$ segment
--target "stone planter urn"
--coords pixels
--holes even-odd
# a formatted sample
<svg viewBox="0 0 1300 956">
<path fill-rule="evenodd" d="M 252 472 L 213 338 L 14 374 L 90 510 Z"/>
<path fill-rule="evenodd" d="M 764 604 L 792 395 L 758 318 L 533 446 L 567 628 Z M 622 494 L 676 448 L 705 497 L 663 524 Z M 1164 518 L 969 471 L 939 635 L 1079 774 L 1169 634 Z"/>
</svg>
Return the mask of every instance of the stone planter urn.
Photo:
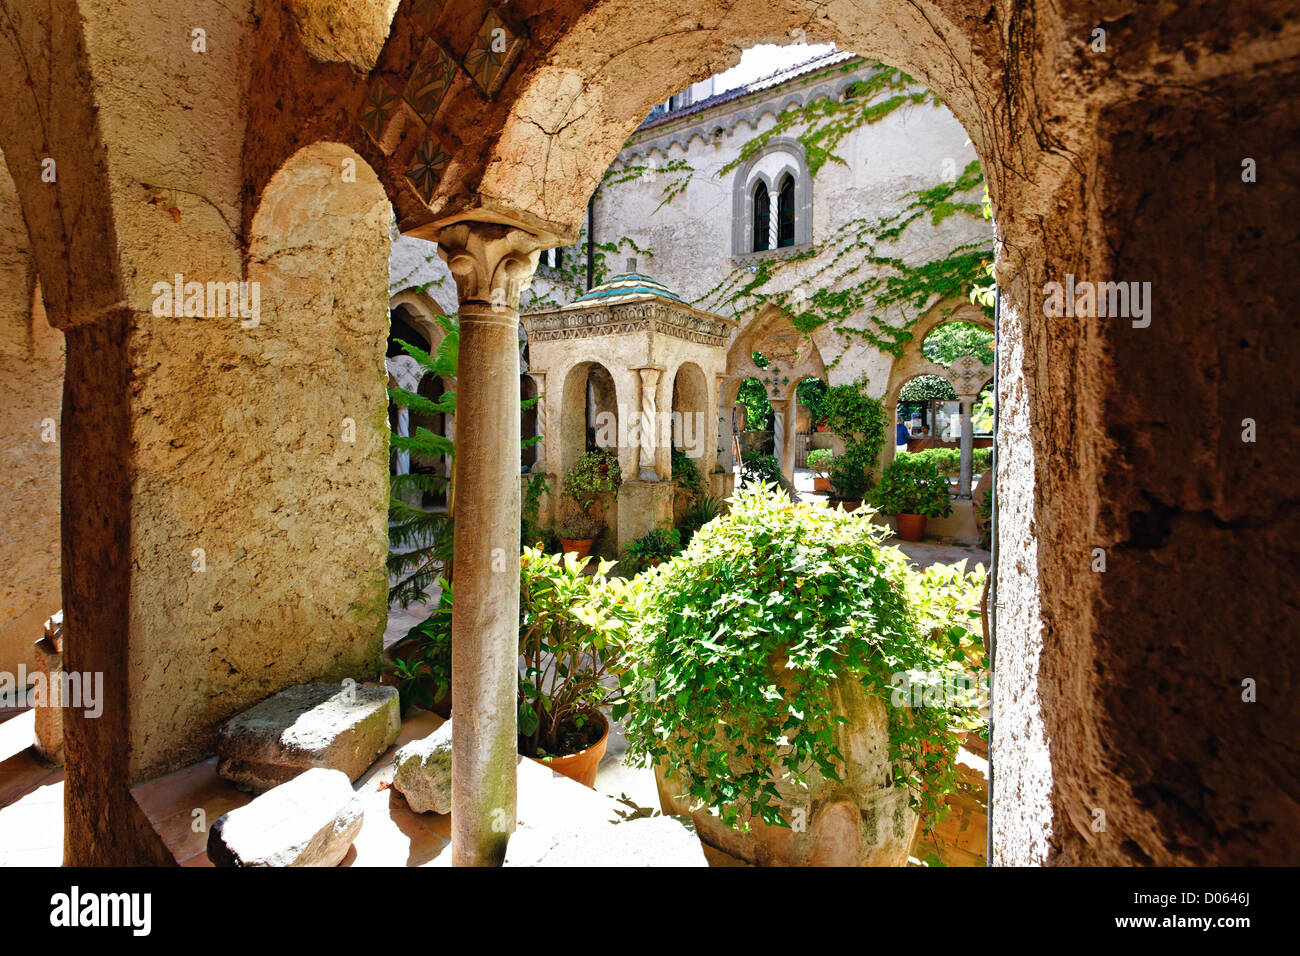
<svg viewBox="0 0 1300 956">
<path fill-rule="evenodd" d="M 759 866 L 905 866 L 920 818 L 910 809 L 907 789 L 892 785 L 888 749 L 888 718 L 886 702 L 868 693 L 856 680 L 846 679 L 832 684 L 834 711 L 852 722 L 835 727 L 835 742 L 847 760 L 839 781 L 826 778 L 815 770 L 809 773 L 807 792 L 780 779 L 776 781 L 786 819 L 792 821 L 792 828 L 770 826 L 753 817 L 748 833 L 732 829 L 705 808 L 692 810 L 690 798 L 682 795 L 682 779 L 666 776 L 663 760 L 654 767 L 661 806 L 664 815 L 689 814 L 702 841 L 735 857 Z"/>
</svg>

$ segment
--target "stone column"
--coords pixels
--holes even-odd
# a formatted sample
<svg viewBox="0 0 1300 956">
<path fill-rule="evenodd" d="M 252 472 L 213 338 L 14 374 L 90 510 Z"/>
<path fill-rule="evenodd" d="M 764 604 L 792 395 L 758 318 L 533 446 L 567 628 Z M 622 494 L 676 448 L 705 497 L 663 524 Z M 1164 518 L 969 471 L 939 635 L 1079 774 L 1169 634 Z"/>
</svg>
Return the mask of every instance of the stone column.
<svg viewBox="0 0 1300 956">
<path fill-rule="evenodd" d="M 639 431 L 638 480 L 648 482 L 658 481 L 660 477 L 656 466 L 657 412 L 656 389 L 663 369 L 655 367 L 642 367 L 637 369 L 641 382 L 641 393 Z"/>
<path fill-rule="evenodd" d="M 545 436 L 546 432 L 545 416 L 547 404 L 545 394 L 546 373 L 542 371 L 529 372 L 537 386 L 538 399 L 535 409 L 535 433 L 539 440 L 535 446 L 535 458 L 530 473 L 540 474 L 546 472 L 546 464 L 545 460 L 546 448 Z"/>
<path fill-rule="evenodd" d="M 793 445 L 787 434 L 791 418 L 790 409 L 790 399 L 769 399 L 774 415 L 773 433 L 774 437 L 774 454 L 779 464 L 782 475 L 793 485 Z M 789 458 L 789 465 L 787 468 L 787 458 Z"/>
<path fill-rule="evenodd" d="M 466 426 L 457 446 L 457 491 L 454 541 L 456 598 L 453 617 L 452 686 L 456 706 L 454 727 L 451 837 L 453 865 L 500 865 L 516 821 L 518 596 L 520 431 L 519 398 L 518 301 L 537 264 L 539 244 L 523 231 L 496 224 L 459 223 L 441 230 L 437 247 L 456 281 L 459 299 L 460 362 L 458 372 L 458 417 Z"/>
<path fill-rule="evenodd" d="M 972 462 L 973 458 L 973 426 L 972 415 L 974 399 L 968 396 L 959 396 L 959 405 L 961 417 L 959 485 L 958 492 L 959 496 L 969 498 L 971 494 Z"/>
</svg>

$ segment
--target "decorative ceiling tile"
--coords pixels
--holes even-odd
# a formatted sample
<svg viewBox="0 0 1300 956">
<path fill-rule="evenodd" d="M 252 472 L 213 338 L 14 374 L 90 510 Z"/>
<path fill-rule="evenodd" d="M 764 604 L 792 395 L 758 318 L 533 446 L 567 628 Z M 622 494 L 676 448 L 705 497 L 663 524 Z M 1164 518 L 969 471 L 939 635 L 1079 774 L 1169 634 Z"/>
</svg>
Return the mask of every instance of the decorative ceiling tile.
<svg viewBox="0 0 1300 956">
<path fill-rule="evenodd" d="M 432 31 L 436 20 L 444 5 L 443 0 L 411 0 L 410 6 L 418 24 L 426 31 Z"/>
<path fill-rule="evenodd" d="M 377 144 L 381 145 L 384 132 L 394 114 L 398 110 L 401 97 L 389 87 L 387 83 L 381 79 L 374 80 L 358 114 L 358 124 Z"/>
<path fill-rule="evenodd" d="M 454 60 L 434 40 L 429 40 L 425 45 L 408 80 L 403 96 L 406 101 L 425 123 L 429 124 L 451 86 L 457 68 Z"/>
<path fill-rule="evenodd" d="M 486 95 L 493 96 L 500 88 L 523 47 L 524 41 L 505 25 L 495 11 L 489 10 L 464 58 L 464 67 Z"/>
<path fill-rule="evenodd" d="M 450 158 L 436 138 L 429 136 L 417 149 L 412 158 L 412 165 L 405 175 L 421 198 L 426 204 L 430 202 Z"/>
</svg>

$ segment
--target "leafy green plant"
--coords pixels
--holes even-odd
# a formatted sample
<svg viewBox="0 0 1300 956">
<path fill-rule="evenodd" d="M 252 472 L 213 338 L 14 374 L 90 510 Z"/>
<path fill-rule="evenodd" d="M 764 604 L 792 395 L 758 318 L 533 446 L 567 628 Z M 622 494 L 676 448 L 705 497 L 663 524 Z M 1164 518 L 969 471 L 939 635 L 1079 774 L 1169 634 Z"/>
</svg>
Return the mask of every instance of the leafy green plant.
<svg viewBox="0 0 1300 956">
<path fill-rule="evenodd" d="M 454 489 L 452 479 L 437 474 L 413 473 L 404 475 L 390 475 L 388 572 L 390 581 L 389 602 L 407 608 L 412 604 L 429 600 L 429 590 L 440 577 L 451 575 L 454 534 Z M 458 317 L 442 316 L 435 319 L 446 333 L 432 354 L 398 338 L 397 344 L 420 365 L 422 377 L 455 378 L 458 367 Z M 410 453 L 412 460 L 446 458 L 454 463 L 455 449 L 454 442 L 419 425 L 412 436 L 390 435 L 390 447 Z M 404 389 L 389 387 L 389 400 L 414 412 L 432 415 L 455 415 L 457 403 L 456 393 L 446 392 L 435 400 Z M 426 492 L 430 494 L 447 494 L 447 511 L 429 511 L 407 503 L 403 496 Z M 538 397 L 521 400 L 521 410 L 536 406 Z M 535 435 L 521 440 L 521 447 L 530 447 L 540 439 Z"/>
<path fill-rule="evenodd" d="M 569 511 L 561 515 L 556 525 L 556 533 L 559 537 L 572 541 L 592 540 L 599 536 L 604 527 L 601 523 L 584 512 L 574 511 Z"/>
<path fill-rule="evenodd" d="M 718 497 L 711 495 L 701 495 L 687 509 L 683 516 L 680 527 L 683 545 L 688 544 L 694 534 L 702 527 L 722 513 L 723 509 L 723 503 Z"/>
<path fill-rule="evenodd" d="M 782 476 L 779 461 L 772 455 L 756 455 L 742 461 L 741 474 L 742 483 L 768 483 L 778 485 L 782 485 Z"/>
<path fill-rule="evenodd" d="M 613 562 L 599 561 L 594 574 L 584 574 L 588 559 L 578 559 L 573 555 L 551 555 L 526 547 L 520 559 L 520 604 L 519 651 L 522 663 L 518 699 L 519 752 L 531 757 L 576 753 L 597 741 L 599 726 L 593 715 L 618 696 L 617 684 L 611 675 L 611 665 L 620 657 L 634 612 L 626 580 L 606 576 Z"/>
<path fill-rule="evenodd" d="M 641 579 L 641 607 L 619 683 L 637 693 L 614 705 L 613 718 L 624 718 L 630 763 L 663 762 L 667 774 L 681 779 L 684 792 L 734 827 L 756 817 L 769 824 L 788 826 L 775 784 L 781 778 L 805 787 L 810 770 L 838 780 L 844 759 L 833 743 L 833 729 L 844 720 L 832 711 L 832 682 L 856 678 L 868 692 L 889 703 L 895 674 L 909 671 L 928 672 L 965 652 L 948 638 L 934 640 L 935 628 L 906 599 L 909 565 L 898 550 L 881 546 L 883 529 L 840 511 L 790 502 L 770 489 L 748 487 L 736 493 L 730 514 L 703 527 L 680 557 Z M 950 758 L 968 715 L 963 708 L 889 708 L 889 749 L 894 785 L 908 787 L 917 809 L 933 808 L 953 784 Z"/>
<path fill-rule="evenodd" d="M 616 453 L 608 450 L 598 449 L 587 452 L 580 456 L 565 476 L 563 484 L 565 493 L 584 510 L 590 507 L 605 493 L 615 498 L 622 483 L 622 476 Z"/>
<path fill-rule="evenodd" d="M 860 499 L 865 495 L 885 441 L 886 418 L 883 402 L 865 395 L 858 384 L 847 384 L 831 387 L 826 391 L 825 408 L 829 425 L 845 441 L 845 451 L 833 461 L 831 473 L 832 485 L 838 498 L 848 500 Z"/>
<path fill-rule="evenodd" d="M 987 494 L 980 500 L 976 502 L 975 511 L 980 523 L 979 542 L 980 546 L 986 550 L 991 547 L 992 521 L 994 506 L 994 489 L 990 487 Z"/>
<path fill-rule="evenodd" d="M 808 452 L 807 461 L 809 469 L 816 475 L 824 477 L 829 475 L 835 455 L 831 449 L 815 449 Z"/>
<path fill-rule="evenodd" d="M 521 542 L 535 546 L 542 546 L 552 534 L 541 527 L 539 519 L 541 498 L 547 492 L 547 481 L 545 475 L 538 473 L 529 475 L 524 484 L 521 512 Z"/>
<path fill-rule="evenodd" d="M 627 544 L 624 550 L 625 556 L 631 564 L 639 570 L 650 565 L 653 561 L 672 557 L 681 550 L 682 544 L 680 530 L 673 528 L 656 528 Z"/>
<path fill-rule="evenodd" d="M 842 501 L 863 500 L 869 488 L 867 476 L 859 461 L 849 456 L 838 456 L 832 460 L 830 467 L 830 479 L 834 499 Z"/>
<path fill-rule="evenodd" d="M 397 682 L 401 710 L 405 714 L 412 705 L 430 709 L 449 694 L 451 685 L 452 608 L 452 585 L 443 578 L 439 583 L 442 589 L 438 606 L 421 622 L 413 627 L 391 648 L 392 662 L 383 669 Z"/>
<path fill-rule="evenodd" d="M 774 419 L 774 414 L 764 386 L 757 378 L 745 378 L 738 389 L 737 403 L 746 409 L 746 420 L 745 429 L 750 430 L 771 430 Z"/>
<path fill-rule="evenodd" d="M 674 448 L 671 453 L 672 469 L 672 477 L 677 483 L 678 491 L 686 494 L 688 501 L 693 501 L 700 495 L 704 493 L 705 487 L 704 478 L 694 460 L 683 451 Z"/>
<path fill-rule="evenodd" d="M 885 468 L 880 484 L 871 494 L 872 505 L 889 514 L 914 514 L 932 518 L 951 514 L 950 496 L 947 479 L 940 473 L 934 462 L 919 455 L 904 454 L 899 456 Z"/>
</svg>

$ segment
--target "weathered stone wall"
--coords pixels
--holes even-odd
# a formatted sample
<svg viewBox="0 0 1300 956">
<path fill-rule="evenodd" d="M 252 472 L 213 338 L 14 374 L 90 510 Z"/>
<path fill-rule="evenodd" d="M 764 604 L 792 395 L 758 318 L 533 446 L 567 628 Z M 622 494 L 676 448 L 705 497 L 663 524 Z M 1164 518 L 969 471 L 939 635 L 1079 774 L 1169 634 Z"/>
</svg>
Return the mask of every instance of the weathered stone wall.
<svg viewBox="0 0 1300 956">
<path fill-rule="evenodd" d="M 49 327 L 37 282 L 27 231 L 12 178 L 0 156 L 0 438 L 0 474 L 5 492 L 0 497 L 0 640 L 0 672 L 16 673 L 20 663 L 32 672 L 40 663 L 32 645 L 43 634 L 42 622 L 60 608 L 59 449 L 63 372 L 63 334 Z"/>
</svg>

